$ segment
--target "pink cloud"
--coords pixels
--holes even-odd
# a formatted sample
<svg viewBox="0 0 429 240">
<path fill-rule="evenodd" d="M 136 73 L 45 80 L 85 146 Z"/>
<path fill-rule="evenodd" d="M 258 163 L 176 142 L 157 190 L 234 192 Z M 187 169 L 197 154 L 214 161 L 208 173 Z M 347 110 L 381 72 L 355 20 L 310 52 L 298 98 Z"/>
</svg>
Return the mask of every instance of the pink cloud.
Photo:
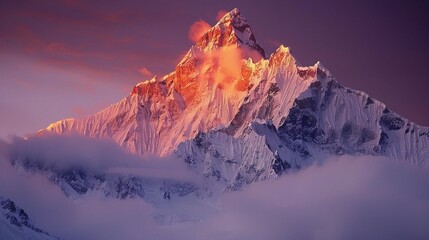
<svg viewBox="0 0 429 240">
<path fill-rule="evenodd" d="M 189 30 L 188 36 L 191 41 L 196 42 L 204 33 L 208 31 L 211 27 L 208 23 L 203 20 L 198 20 L 192 24 Z"/>
<path fill-rule="evenodd" d="M 221 10 L 219 11 L 218 12 L 216 18 L 217 21 L 219 21 L 224 15 L 228 13 L 229 12 L 225 10 Z"/>
<path fill-rule="evenodd" d="M 243 56 L 243 51 L 239 48 L 232 46 L 228 46 L 204 54 L 202 56 L 203 64 L 199 68 L 200 75 L 201 79 L 211 79 L 218 88 L 223 89 L 224 94 L 231 96 L 236 93 L 238 83 L 240 79 L 241 72 L 241 68 Z"/>
<path fill-rule="evenodd" d="M 153 73 L 145 67 L 142 67 L 137 71 L 144 76 L 149 77 L 153 76 Z"/>
</svg>

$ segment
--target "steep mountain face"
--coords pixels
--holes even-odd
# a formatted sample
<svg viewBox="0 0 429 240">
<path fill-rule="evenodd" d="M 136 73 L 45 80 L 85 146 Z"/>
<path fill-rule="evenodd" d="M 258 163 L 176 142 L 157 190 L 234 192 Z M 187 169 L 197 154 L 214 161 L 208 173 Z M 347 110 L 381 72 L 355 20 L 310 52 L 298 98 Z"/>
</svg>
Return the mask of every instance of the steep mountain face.
<svg viewBox="0 0 429 240">
<path fill-rule="evenodd" d="M 429 158 L 429 128 L 420 127 L 391 111 L 382 103 L 361 92 L 343 87 L 336 82 L 326 69 L 319 64 L 315 72 L 317 77 L 293 102 L 287 113 L 276 122 L 275 116 L 269 116 L 263 120 L 254 117 L 250 125 L 246 125 L 242 131 L 235 131 L 241 127 L 242 120 L 253 114 L 257 116 L 266 109 L 272 109 L 277 106 L 271 103 L 280 92 L 265 95 L 265 99 L 255 98 L 264 103 L 257 110 L 245 104 L 241 106 L 238 117 L 226 128 L 199 134 L 195 139 L 183 142 L 177 148 L 176 153 L 192 167 L 212 181 L 223 183 L 226 189 L 235 190 L 253 182 L 274 178 L 286 171 L 296 170 L 309 165 L 315 161 L 320 161 L 330 155 L 359 155 L 386 156 L 392 159 L 406 161 L 421 166 L 425 164 Z M 247 104 L 254 104 L 250 100 Z"/>
<path fill-rule="evenodd" d="M 239 11 L 236 9 L 227 14 L 192 47 L 172 73 L 160 79 L 153 79 L 136 85 L 129 96 L 99 113 L 83 119 L 68 119 L 52 124 L 40 132 L 48 131 L 61 133 L 75 132 L 89 136 L 112 138 L 131 152 L 142 154 L 166 155 L 172 152 L 177 144 L 185 140 L 194 138 L 199 131 L 205 131 L 226 125 L 233 119 L 251 84 L 256 86 L 260 79 L 256 78 L 249 79 L 255 65 L 251 62 L 241 63 L 241 54 L 245 55 L 244 51 L 263 57 L 265 53 L 258 44 L 250 28 L 245 19 L 241 17 Z M 233 68 L 226 61 L 233 57 Z"/>
<path fill-rule="evenodd" d="M 38 133 L 76 133 L 92 137 L 111 138 L 130 152 L 141 154 L 169 155 L 174 154 L 184 160 L 194 169 L 213 181 L 221 184 L 224 188 L 234 190 L 246 184 L 276 177 L 286 171 L 304 167 L 326 154 L 379 155 L 423 165 L 429 158 L 429 129 L 415 124 L 389 110 L 383 103 L 371 98 L 367 94 L 341 86 L 327 69 L 318 62 L 314 66 L 304 67 L 299 65 L 288 48 L 281 46 L 266 60 L 264 50 L 257 42 L 247 21 L 235 9 L 228 13 L 191 48 L 173 72 L 160 79 L 155 78 L 135 85 L 129 96 L 100 112 L 82 119 L 68 119 L 53 123 Z"/>
<path fill-rule="evenodd" d="M 53 240 L 58 238 L 52 236 L 46 232 L 35 226 L 35 225 L 30 219 L 27 213 L 22 209 L 16 206 L 16 205 L 12 200 L 4 198 L 0 196 L 0 236 L 2 239 L 15 240 L 21 240 L 25 239 L 32 240 Z"/>
</svg>

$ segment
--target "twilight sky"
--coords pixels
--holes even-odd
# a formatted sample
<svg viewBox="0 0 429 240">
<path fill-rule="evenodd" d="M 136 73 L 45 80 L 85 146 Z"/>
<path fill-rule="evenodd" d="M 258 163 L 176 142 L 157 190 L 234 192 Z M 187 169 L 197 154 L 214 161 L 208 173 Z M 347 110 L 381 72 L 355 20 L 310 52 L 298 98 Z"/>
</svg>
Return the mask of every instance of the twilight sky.
<svg viewBox="0 0 429 240">
<path fill-rule="evenodd" d="M 312 65 L 319 60 L 330 70 L 341 84 L 366 92 L 373 97 L 387 104 L 389 108 L 409 119 L 423 125 L 429 125 L 429 79 L 427 72 L 429 53 L 429 1 L 417 1 L 291 1 L 139 1 L 135 0 L 117 1 L 51 0 L 32 1 L 18 0 L 1 0 L 0 5 L 0 139 L 12 134 L 21 135 L 34 132 L 57 120 L 70 117 L 81 117 L 97 111 L 119 100 L 130 92 L 133 85 L 155 75 L 162 76 L 172 71 L 182 55 L 189 49 L 192 43 L 188 34 L 192 24 L 201 19 L 214 26 L 219 12 L 237 7 L 250 24 L 258 41 L 269 55 L 281 44 L 289 46 L 297 59 L 304 65 Z"/>
</svg>

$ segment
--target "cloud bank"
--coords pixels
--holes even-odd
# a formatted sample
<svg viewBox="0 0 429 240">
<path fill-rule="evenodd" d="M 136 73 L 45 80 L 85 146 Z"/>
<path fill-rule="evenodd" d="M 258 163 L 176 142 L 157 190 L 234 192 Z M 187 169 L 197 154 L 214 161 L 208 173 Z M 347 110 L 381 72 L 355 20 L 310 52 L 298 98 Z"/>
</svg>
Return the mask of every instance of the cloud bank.
<svg viewBox="0 0 429 240">
<path fill-rule="evenodd" d="M 429 219 L 429 176 L 427 170 L 386 159 L 359 157 L 344 157 L 337 160 L 331 160 L 322 166 L 313 166 L 295 174 L 284 176 L 278 181 L 256 184 L 239 193 L 227 194 L 223 200 L 225 212 L 213 220 L 213 224 L 217 222 L 216 228 L 224 231 L 226 238 L 231 239 L 426 239 L 429 235 L 429 229 L 425 226 Z"/>
<path fill-rule="evenodd" d="M 82 163 L 89 169 L 108 169 L 118 167 L 124 161 L 128 167 L 144 166 L 149 172 L 153 170 L 160 177 L 171 177 L 171 171 L 159 171 L 159 166 L 149 160 L 141 165 L 134 165 L 135 158 L 116 153 L 121 149 L 110 143 L 92 139 L 46 137 L 25 143 L 19 142 L 12 143 L 0 142 L 0 195 L 10 198 L 27 211 L 32 218 L 40 227 L 57 236 L 67 239 L 237 239 L 393 239 L 428 239 L 429 205 L 429 170 L 404 163 L 382 158 L 370 157 L 347 157 L 334 158 L 272 181 L 253 184 L 242 191 L 225 193 L 219 199 L 190 196 L 162 201 L 154 205 L 147 203 L 140 199 L 134 200 L 121 200 L 101 198 L 95 194 L 88 194 L 76 201 L 65 197 L 61 191 L 46 179 L 36 174 L 24 175 L 17 172 L 9 163 L 7 158 L 11 152 L 28 154 L 57 161 L 71 162 L 76 156 L 81 158 Z M 121 160 L 113 160 L 119 156 Z"/>
<path fill-rule="evenodd" d="M 33 137 L 26 140 L 18 137 L 14 138 L 9 142 L 2 141 L 2 155 L 13 161 L 24 161 L 37 162 L 60 169 L 83 168 L 88 172 L 97 173 L 113 173 L 130 174 L 145 177 L 184 180 L 195 179 L 196 176 L 189 170 L 184 162 L 178 160 L 172 156 L 161 157 L 153 156 L 140 156 L 126 152 L 116 143 L 111 140 L 93 138 L 75 135 L 66 135 L 49 134 L 41 136 Z"/>
</svg>

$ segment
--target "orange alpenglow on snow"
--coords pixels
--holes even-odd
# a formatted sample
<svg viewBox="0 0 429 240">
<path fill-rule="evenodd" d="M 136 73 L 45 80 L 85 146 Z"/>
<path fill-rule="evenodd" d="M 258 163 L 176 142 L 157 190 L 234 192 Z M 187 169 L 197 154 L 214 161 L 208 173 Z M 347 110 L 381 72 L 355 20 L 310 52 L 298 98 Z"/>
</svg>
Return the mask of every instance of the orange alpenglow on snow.
<svg viewBox="0 0 429 240">
<path fill-rule="evenodd" d="M 164 155 L 170 154 L 179 143 L 195 137 L 198 133 L 230 125 L 228 129 L 230 134 L 239 136 L 246 128 L 252 117 L 256 116 L 260 119 L 271 119 L 277 128 L 292 105 L 294 99 L 314 81 L 316 77 L 302 78 L 300 72 L 315 71 L 318 66 L 299 68 L 287 48 L 281 47 L 266 60 L 264 50 L 257 42 L 249 25 L 236 8 L 223 16 L 219 22 L 202 35 L 183 57 L 173 72 L 161 78 L 156 78 L 137 84 L 132 90 L 130 95 L 119 102 L 92 116 L 81 119 L 70 119 L 58 122 L 48 128 L 44 131 L 57 132 L 84 132 L 87 136 L 109 137 L 134 153 Z M 271 96 L 266 98 L 261 96 Z"/>
<path fill-rule="evenodd" d="M 189 33 L 190 39 L 196 42 L 184 57 L 176 68 L 174 72 L 164 77 L 167 86 L 174 85 L 174 89 L 180 94 L 188 105 L 200 102 L 202 99 L 201 93 L 206 92 L 208 88 L 219 89 L 225 97 L 234 97 L 238 92 L 242 92 L 247 90 L 250 84 L 249 79 L 252 71 L 252 67 L 247 65 L 245 59 L 250 57 L 254 60 L 259 60 L 265 57 L 265 51 L 258 45 L 250 27 L 245 19 L 241 17 L 238 9 L 235 9 L 230 12 L 224 14 L 216 25 L 211 28 L 207 23 L 202 20 L 197 21 L 191 27 Z M 147 92 L 144 90 L 137 90 L 144 85 L 140 85 L 134 88 L 132 94 L 140 94 Z"/>
<path fill-rule="evenodd" d="M 208 23 L 203 20 L 198 20 L 192 24 L 189 30 L 188 36 L 191 41 L 195 42 L 211 28 L 211 27 Z"/>
</svg>

